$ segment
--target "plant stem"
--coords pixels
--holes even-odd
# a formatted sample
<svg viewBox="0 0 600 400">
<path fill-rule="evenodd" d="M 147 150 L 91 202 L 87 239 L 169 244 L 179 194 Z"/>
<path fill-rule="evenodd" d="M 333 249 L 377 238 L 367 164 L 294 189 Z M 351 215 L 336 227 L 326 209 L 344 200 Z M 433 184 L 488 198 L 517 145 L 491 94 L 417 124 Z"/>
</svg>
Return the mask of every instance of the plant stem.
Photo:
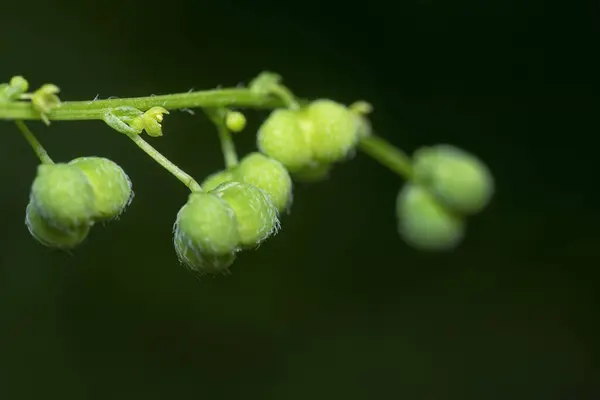
<svg viewBox="0 0 600 400">
<path fill-rule="evenodd" d="M 15 122 L 18 128 L 33 150 L 35 154 L 39 159 L 42 164 L 54 164 L 53 160 L 50 157 L 45 149 L 35 136 L 29 129 L 24 122 L 20 120 L 16 120 Z"/>
<path fill-rule="evenodd" d="M 361 138 L 358 145 L 360 150 L 369 155 L 369 156 L 407 180 L 410 180 L 412 176 L 412 166 L 410 157 L 405 153 L 377 135 L 370 135 Z"/>
<path fill-rule="evenodd" d="M 292 110 L 298 110 L 300 107 L 300 105 L 294 94 L 292 93 L 290 89 L 283 85 L 278 85 L 272 89 L 272 93 L 279 97 L 286 107 Z"/>
<path fill-rule="evenodd" d="M 217 129 L 221 147 L 225 162 L 226 168 L 235 167 L 238 163 L 238 158 L 232 136 L 228 128 L 227 128 L 225 120 L 227 112 L 227 108 L 203 108 L 203 110 L 209 119 L 210 119 Z"/>
<path fill-rule="evenodd" d="M 202 191 L 201 187 L 193 178 L 170 161 L 157 150 L 143 139 L 141 136 L 134 134 L 127 134 L 128 137 L 139 147 L 159 164 L 167 170 L 188 187 L 191 191 L 196 192 Z"/>
<path fill-rule="evenodd" d="M 144 111 L 156 106 L 162 107 L 168 110 L 205 107 L 223 107 L 230 106 L 235 107 L 274 108 L 287 105 L 283 100 L 274 95 L 259 94 L 243 88 L 230 88 L 228 89 L 219 89 L 153 96 L 85 101 L 66 101 L 48 112 L 47 116 L 49 120 L 89 120 L 102 119 L 106 112 L 117 107 L 128 106 Z M 0 119 L 17 120 L 41 120 L 40 114 L 34 110 L 30 102 L 7 102 L 0 104 Z"/>
<path fill-rule="evenodd" d="M 238 158 L 234 143 L 231 134 L 227 128 L 223 124 L 219 124 L 217 127 L 218 132 L 222 150 L 224 156 L 226 168 L 230 168 L 236 166 L 238 163 Z"/>
</svg>

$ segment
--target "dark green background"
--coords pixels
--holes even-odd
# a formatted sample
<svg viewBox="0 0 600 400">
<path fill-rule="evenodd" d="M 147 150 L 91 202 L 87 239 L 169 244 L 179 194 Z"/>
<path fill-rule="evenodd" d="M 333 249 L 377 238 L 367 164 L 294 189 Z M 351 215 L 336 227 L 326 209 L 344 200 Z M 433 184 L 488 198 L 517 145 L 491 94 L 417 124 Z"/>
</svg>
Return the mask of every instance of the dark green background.
<svg viewBox="0 0 600 400">
<path fill-rule="evenodd" d="M 403 244 L 395 231 L 394 201 L 402 180 L 362 154 L 337 168 L 330 182 L 296 185 L 293 212 L 283 220 L 283 231 L 256 251 L 242 255 L 229 277 L 197 279 L 176 262 L 170 234 L 176 213 L 186 200 L 186 188 L 121 136 L 97 122 L 57 122 L 46 128 L 38 122 L 30 125 L 56 161 L 83 155 L 107 156 L 121 163 L 134 182 L 136 199 L 120 221 L 95 228 L 88 242 L 71 255 L 48 250 L 34 242 L 23 225 L 24 211 L 37 161 L 12 124 L 1 121 L 0 170 L 3 186 L 0 207 L 2 230 L 0 258 L 0 396 L 4 399 L 348 399 L 591 399 L 599 381 L 594 369 L 598 347 L 596 300 L 600 213 L 594 197 L 598 100 L 592 84 L 597 71 L 594 14 L 565 2 L 555 6 L 541 1 L 405 1 L 384 3 L 184 1 L 142 3 L 42 1 L 3 3 L 0 13 L 0 81 L 22 73 L 34 88 L 49 81 L 61 86 L 63 100 L 137 96 L 238 85 L 266 69 L 282 74 L 286 82 L 299 96 L 332 98 L 346 103 L 362 98 L 374 103 L 373 125 L 382 136 L 409 152 L 421 145 L 446 142 L 468 149 L 487 161 L 496 176 L 498 191 L 491 208 L 470 222 L 467 240 L 455 253 L 437 255 L 420 253 Z M 166 118 L 163 137 L 150 142 L 198 180 L 223 166 L 215 131 L 203 116 L 176 112 Z M 252 112 L 250 128 L 237 139 L 241 154 L 254 149 L 254 131 L 264 113 Z"/>
</svg>

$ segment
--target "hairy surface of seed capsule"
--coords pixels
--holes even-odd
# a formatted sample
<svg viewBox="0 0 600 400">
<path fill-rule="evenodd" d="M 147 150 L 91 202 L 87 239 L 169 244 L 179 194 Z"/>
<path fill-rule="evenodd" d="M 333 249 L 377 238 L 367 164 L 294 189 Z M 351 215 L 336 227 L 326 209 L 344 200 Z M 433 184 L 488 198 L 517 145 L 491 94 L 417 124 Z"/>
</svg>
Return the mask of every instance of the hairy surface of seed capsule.
<svg viewBox="0 0 600 400">
<path fill-rule="evenodd" d="M 248 183 L 263 190 L 270 196 L 271 200 L 279 212 L 283 212 L 291 206 L 292 198 L 293 184 L 289 173 L 283 164 L 276 160 L 259 153 L 255 152 L 248 155 L 241 160 L 236 172 L 236 176 L 240 182 Z"/>
<path fill-rule="evenodd" d="M 278 109 L 273 111 L 260 127 L 257 136 L 257 145 L 260 151 L 268 156 L 281 162 L 290 172 L 299 170 L 310 163 L 312 158 L 311 149 L 304 131 L 301 126 L 299 114 L 295 111 L 284 109 Z"/>
<path fill-rule="evenodd" d="M 236 259 L 236 252 L 232 251 L 228 253 L 220 254 L 212 254 L 200 251 L 191 239 L 180 231 L 176 231 L 174 235 L 174 247 L 179 260 L 183 264 L 189 269 L 202 275 L 225 274 Z"/>
<path fill-rule="evenodd" d="M 341 161 L 347 158 L 355 147 L 359 138 L 359 122 L 356 117 L 348 108 L 341 104 L 327 99 L 322 99 L 311 102 L 302 112 L 302 118 L 309 121 L 307 133 L 312 153 L 312 157 L 315 161 L 327 164 Z"/>
<path fill-rule="evenodd" d="M 37 175 L 32 185 L 30 196 L 30 200 L 44 219 L 49 225 L 58 229 L 67 230 L 89 224 L 95 214 L 95 199 L 93 187 L 85 174 L 79 169 L 73 166 L 65 164 L 43 164 L 38 167 Z"/>
<path fill-rule="evenodd" d="M 41 244 L 48 247 L 62 249 L 71 249 L 82 243 L 87 238 L 92 224 L 86 224 L 76 227 L 68 229 L 58 229 L 48 224 L 41 216 L 32 203 L 29 203 L 26 208 L 26 216 L 25 223 L 31 235 Z"/>
<path fill-rule="evenodd" d="M 129 204 L 133 197 L 132 184 L 128 176 L 122 168 L 110 159 L 99 157 L 80 157 L 69 162 L 69 164 L 78 168 L 87 176 L 94 190 L 95 200 L 95 218 L 98 220 L 109 220 L 118 217 L 125 209 Z"/>
<path fill-rule="evenodd" d="M 221 272 L 227 269 L 235 259 L 235 252 L 239 250 L 240 239 L 235 212 L 224 200 L 212 194 L 206 193 L 192 193 L 189 197 L 187 202 L 178 213 L 174 229 L 174 247 L 181 262 L 191 269 L 201 273 L 212 273 Z"/>
<path fill-rule="evenodd" d="M 266 192 L 252 185 L 239 182 L 228 182 L 219 186 L 211 192 L 223 199 L 235 212 L 240 240 L 243 247 L 250 248 L 257 246 L 278 230 L 279 224 L 277 209 Z"/>
</svg>

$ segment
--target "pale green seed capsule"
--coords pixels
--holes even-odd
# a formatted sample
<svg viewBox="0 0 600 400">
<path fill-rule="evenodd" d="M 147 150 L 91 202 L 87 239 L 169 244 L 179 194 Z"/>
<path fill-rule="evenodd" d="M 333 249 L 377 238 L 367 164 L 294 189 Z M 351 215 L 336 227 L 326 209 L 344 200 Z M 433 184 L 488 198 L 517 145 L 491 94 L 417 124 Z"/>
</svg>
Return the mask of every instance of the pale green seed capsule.
<svg viewBox="0 0 600 400">
<path fill-rule="evenodd" d="M 41 216 L 32 203 L 29 203 L 26 208 L 26 216 L 25 223 L 31 235 L 41 244 L 48 247 L 66 250 L 74 248 L 83 242 L 88 237 L 92 224 L 85 224 L 71 229 L 61 230 L 49 225 Z"/>
<path fill-rule="evenodd" d="M 95 215 L 95 202 L 94 191 L 87 176 L 79 169 L 73 166 L 65 164 L 43 164 L 38 167 L 37 175 L 31 188 L 30 199 L 43 219 L 51 226 L 58 229 L 67 230 L 84 225 L 88 225 Z"/>
<path fill-rule="evenodd" d="M 461 217 L 452 214 L 436 201 L 426 190 L 412 183 L 407 183 L 400 191 L 396 203 L 396 210 L 398 229 L 400 235 L 406 243 L 419 250 L 432 251 L 446 251 L 454 249 L 462 242 L 465 232 L 465 222 Z"/>
<path fill-rule="evenodd" d="M 446 207 L 458 213 L 465 215 L 471 215 L 479 212 L 487 206 L 494 194 L 494 180 L 487 166 L 477 158 L 463 150 L 449 145 L 439 145 L 431 147 L 425 147 L 416 151 L 414 157 L 413 171 L 414 181 L 426 188 L 438 201 Z"/>
<path fill-rule="evenodd" d="M 300 182 L 311 183 L 320 182 L 328 179 L 330 176 L 332 168 L 332 164 L 316 163 L 309 166 L 300 171 L 293 174 L 293 179 Z"/>
<path fill-rule="evenodd" d="M 183 264 L 188 268 L 201 275 L 226 274 L 229 268 L 234 262 L 236 258 L 235 250 L 225 254 L 210 254 L 201 252 L 185 234 L 179 230 L 174 232 L 174 247 L 179 260 Z"/>
<path fill-rule="evenodd" d="M 286 109 L 278 109 L 273 111 L 260 127 L 257 136 L 257 145 L 261 152 L 280 162 L 291 172 L 302 169 L 312 161 L 311 154 L 311 149 L 304 131 L 301 125 L 299 114 L 294 111 Z"/>
<path fill-rule="evenodd" d="M 277 209 L 266 192 L 252 185 L 239 182 L 226 182 L 211 192 L 223 199 L 235 212 L 240 241 L 243 247 L 252 248 L 257 246 L 278 230 L 279 226 L 278 214 Z"/>
<path fill-rule="evenodd" d="M 201 183 L 201 186 L 204 191 L 208 192 L 214 189 L 221 184 L 226 182 L 235 180 L 234 173 L 235 168 L 231 168 L 233 169 L 223 170 L 210 175 Z"/>
<path fill-rule="evenodd" d="M 235 258 L 235 252 L 239 250 L 240 238 L 238 231 L 237 220 L 233 209 L 223 200 L 213 194 L 197 192 L 190 195 L 187 202 L 178 212 L 174 230 L 174 246 L 179 259 L 187 267 L 200 273 L 212 273 L 223 272 L 232 264 Z"/>
<path fill-rule="evenodd" d="M 283 164 L 258 152 L 247 154 L 240 162 L 236 171 L 236 176 L 239 181 L 253 185 L 263 190 L 270 196 L 271 200 L 280 213 L 286 210 L 291 206 L 292 198 L 293 184 L 289 173 Z"/>
<path fill-rule="evenodd" d="M 118 217 L 130 203 L 133 197 L 132 184 L 128 176 L 121 167 L 110 159 L 99 157 L 80 157 L 69 162 L 69 164 L 78 168 L 83 171 L 88 178 L 94 190 L 95 198 L 95 220 L 109 220 Z"/>
<path fill-rule="evenodd" d="M 345 160 L 357 144 L 359 137 L 359 128 L 360 126 L 356 117 L 348 108 L 341 104 L 327 99 L 322 99 L 311 102 L 303 111 L 302 114 L 304 119 L 310 122 L 309 129 L 307 133 L 313 157 L 315 161 L 328 164 Z"/>
</svg>

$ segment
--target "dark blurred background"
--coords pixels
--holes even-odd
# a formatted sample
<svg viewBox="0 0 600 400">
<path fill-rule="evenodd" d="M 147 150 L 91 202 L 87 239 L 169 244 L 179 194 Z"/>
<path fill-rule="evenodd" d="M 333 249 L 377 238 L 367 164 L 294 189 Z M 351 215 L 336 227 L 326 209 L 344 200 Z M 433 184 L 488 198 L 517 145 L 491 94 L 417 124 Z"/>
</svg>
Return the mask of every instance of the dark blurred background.
<svg viewBox="0 0 600 400">
<path fill-rule="evenodd" d="M 293 212 L 283 220 L 283 231 L 255 252 L 242 254 L 228 277 L 198 279 L 177 263 L 170 236 L 176 213 L 186 200 L 186 188 L 124 138 L 98 122 L 54 122 L 48 129 L 38 122 L 30 124 L 55 160 L 64 161 L 83 155 L 105 156 L 120 162 L 134 182 L 135 200 L 120 221 L 94 229 L 87 243 L 70 254 L 48 250 L 31 239 L 24 224 L 24 211 L 37 162 L 12 123 L 1 121 L 0 171 L 4 187 L 0 201 L 3 232 L 0 253 L 0 397 L 7 399 L 335 399 L 575 399 L 600 398 L 595 363 L 599 351 L 596 301 L 600 212 L 594 197 L 598 99 L 593 80 L 598 71 L 595 14 L 572 3 L 552 4 L 534 0 L 421 0 L 390 2 L 208 2 L 184 0 L 135 2 L 6 1 L 0 12 L 0 82 L 22 73 L 34 87 L 50 81 L 60 86 L 63 101 L 170 93 L 246 83 L 262 70 L 277 71 L 299 96 L 332 98 L 347 103 L 363 98 L 374 104 L 374 129 L 394 144 L 410 152 L 422 145 L 444 142 L 463 147 L 485 160 L 495 174 L 498 190 L 493 205 L 470 222 L 466 242 L 451 254 L 423 254 L 404 245 L 396 232 L 394 202 L 402 180 L 362 154 L 337 168 L 329 182 L 296 185 Z M 201 113 L 174 112 L 165 120 L 163 137 L 150 142 L 198 180 L 223 167 L 217 135 Z M 265 112 L 251 112 L 249 129 L 236 138 L 241 155 L 255 149 L 254 132 Z"/>
</svg>

